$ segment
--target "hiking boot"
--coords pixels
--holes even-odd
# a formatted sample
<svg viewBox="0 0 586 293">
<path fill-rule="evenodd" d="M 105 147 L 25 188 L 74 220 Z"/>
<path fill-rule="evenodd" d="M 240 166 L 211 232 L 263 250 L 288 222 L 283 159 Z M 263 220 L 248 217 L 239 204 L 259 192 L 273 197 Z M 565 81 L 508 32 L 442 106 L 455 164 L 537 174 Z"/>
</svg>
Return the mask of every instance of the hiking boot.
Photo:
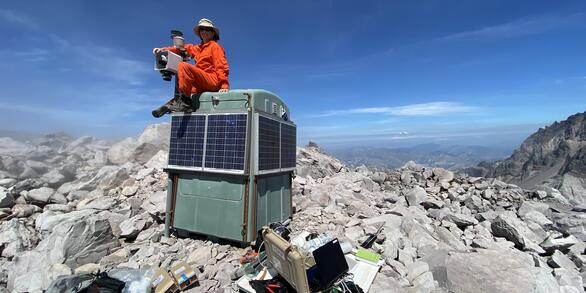
<svg viewBox="0 0 586 293">
<path fill-rule="evenodd" d="M 173 112 L 189 112 L 193 111 L 191 104 L 188 97 L 175 97 L 170 100 L 166 103 L 160 107 L 152 111 L 152 115 L 156 118 L 159 118 L 166 114 Z"/>
</svg>

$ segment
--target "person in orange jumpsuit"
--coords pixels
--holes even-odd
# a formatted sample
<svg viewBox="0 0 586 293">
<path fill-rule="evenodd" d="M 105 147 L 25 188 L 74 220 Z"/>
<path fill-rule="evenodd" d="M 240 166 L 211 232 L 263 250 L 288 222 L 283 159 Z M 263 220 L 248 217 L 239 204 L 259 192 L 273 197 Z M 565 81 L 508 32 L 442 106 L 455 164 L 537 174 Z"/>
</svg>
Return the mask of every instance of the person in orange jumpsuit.
<svg viewBox="0 0 586 293">
<path fill-rule="evenodd" d="M 212 91 L 227 92 L 229 88 L 229 83 L 228 79 L 229 71 L 229 67 L 223 47 L 217 43 L 220 37 L 220 33 L 218 28 L 214 26 L 213 22 L 205 18 L 200 20 L 193 30 L 196 35 L 200 37 L 201 43 L 197 45 L 189 44 L 184 45 L 185 51 L 196 61 L 195 65 L 185 62 L 179 62 L 177 70 L 177 74 L 178 88 L 182 96 L 171 100 L 151 113 L 157 118 L 173 111 L 183 111 L 189 108 L 191 104 L 190 99 L 191 94 Z M 153 48 L 153 55 L 162 50 L 167 50 L 179 54 L 179 50 L 175 47 L 166 47 L 162 48 Z"/>
</svg>

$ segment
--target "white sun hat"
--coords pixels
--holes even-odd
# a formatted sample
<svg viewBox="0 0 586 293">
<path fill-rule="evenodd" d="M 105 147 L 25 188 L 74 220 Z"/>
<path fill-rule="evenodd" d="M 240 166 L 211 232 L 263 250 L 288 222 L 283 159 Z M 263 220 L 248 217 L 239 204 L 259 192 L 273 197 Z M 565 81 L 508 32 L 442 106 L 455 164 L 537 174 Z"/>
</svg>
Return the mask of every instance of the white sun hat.
<svg viewBox="0 0 586 293">
<path fill-rule="evenodd" d="M 199 36 L 199 33 L 200 27 L 209 27 L 213 29 L 215 32 L 218 39 L 220 35 L 220 33 L 219 29 L 215 26 L 211 20 L 204 18 L 203 17 L 193 29 L 194 33 L 198 36 Z"/>
</svg>

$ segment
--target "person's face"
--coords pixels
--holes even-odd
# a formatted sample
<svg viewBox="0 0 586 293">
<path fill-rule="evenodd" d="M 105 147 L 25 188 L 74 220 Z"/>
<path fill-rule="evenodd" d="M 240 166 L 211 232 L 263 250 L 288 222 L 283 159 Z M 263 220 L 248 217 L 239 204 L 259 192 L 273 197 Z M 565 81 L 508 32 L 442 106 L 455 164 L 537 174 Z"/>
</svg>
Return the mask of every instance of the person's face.
<svg viewBox="0 0 586 293">
<path fill-rule="evenodd" d="M 205 42 L 207 42 L 213 39 L 215 33 L 213 29 L 208 27 L 200 27 L 199 32 L 201 39 Z"/>
</svg>

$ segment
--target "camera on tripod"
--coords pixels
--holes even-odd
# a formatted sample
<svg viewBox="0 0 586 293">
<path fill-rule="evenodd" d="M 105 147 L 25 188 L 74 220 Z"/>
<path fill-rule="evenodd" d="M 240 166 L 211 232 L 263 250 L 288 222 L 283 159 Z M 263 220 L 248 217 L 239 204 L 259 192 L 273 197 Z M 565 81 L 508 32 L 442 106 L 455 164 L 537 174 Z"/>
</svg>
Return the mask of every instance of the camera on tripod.
<svg viewBox="0 0 586 293">
<path fill-rule="evenodd" d="M 183 61 L 187 61 L 191 58 L 187 53 L 184 46 L 184 42 L 183 33 L 176 30 L 171 30 L 171 38 L 173 42 L 174 47 L 177 48 L 180 54 L 178 54 L 168 51 L 160 51 L 155 54 L 155 69 L 161 73 L 163 80 L 167 81 L 171 81 L 173 75 L 177 73 L 178 64 Z"/>
<path fill-rule="evenodd" d="M 156 53 L 155 70 L 157 70 L 161 73 L 163 80 L 170 81 L 173 75 L 177 73 L 178 64 L 183 61 L 182 57 L 172 52 L 168 51 L 161 51 Z"/>
</svg>

